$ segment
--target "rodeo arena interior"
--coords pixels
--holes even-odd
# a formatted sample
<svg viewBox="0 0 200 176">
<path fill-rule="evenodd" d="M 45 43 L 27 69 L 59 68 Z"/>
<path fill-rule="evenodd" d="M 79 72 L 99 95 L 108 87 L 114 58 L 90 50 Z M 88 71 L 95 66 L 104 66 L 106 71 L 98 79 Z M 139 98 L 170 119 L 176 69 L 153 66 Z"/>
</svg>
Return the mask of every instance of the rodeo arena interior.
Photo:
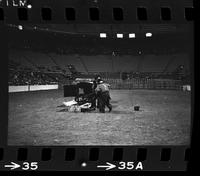
<svg viewBox="0 0 200 176">
<path fill-rule="evenodd" d="M 121 145 L 186 145 L 190 143 L 191 110 L 191 64 L 193 57 L 191 42 L 190 29 L 187 25 L 175 24 L 122 24 L 54 24 L 50 25 L 44 24 L 28 24 L 24 25 L 14 24 L 8 24 L 9 72 L 9 107 L 8 130 L 8 145 Z"/>
</svg>

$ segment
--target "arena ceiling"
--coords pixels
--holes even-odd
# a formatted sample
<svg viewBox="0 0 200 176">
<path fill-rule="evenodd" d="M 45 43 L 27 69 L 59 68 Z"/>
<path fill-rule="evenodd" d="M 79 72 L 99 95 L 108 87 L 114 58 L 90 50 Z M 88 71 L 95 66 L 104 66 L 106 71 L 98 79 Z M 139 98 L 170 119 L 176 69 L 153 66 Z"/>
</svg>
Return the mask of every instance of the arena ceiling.
<svg viewBox="0 0 200 176">
<path fill-rule="evenodd" d="M 43 24 L 35 25 L 23 25 L 9 24 L 9 33 L 10 45 L 14 47 L 22 47 L 44 51 L 49 52 L 55 52 L 63 54 L 73 53 L 88 54 L 105 54 L 115 52 L 120 54 L 138 54 L 139 51 L 150 53 L 157 53 L 182 52 L 190 49 L 190 44 L 188 44 L 192 42 L 192 30 L 191 25 L 178 24 L 174 25 L 164 24 L 135 24 L 131 25 L 101 24 L 75 24 L 71 25 L 67 24 L 55 24 L 47 25 Z M 123 39 L 119 39 L 115 36 L 118 32 L 124 34 Z M 136 33 L 136 38 L 130 39 L 128 36 L 129 33 Z M 100 33 L 107 33 L 107 38 L 103 39 L 99 37 Z M 145 33 L 149 32 L 153 34 L 153 36 L 149 38 L 145 37 Z"/>
<path fill-rule="evenodd" d="M 99 33 L 107 33 L 108 35 L 112 35 L 118 33 L 128 34 L 129 33 L 143 33 L 150 32 L 154 34 L 164 34 L 183 33 L 187 33 L 191 31 L 192 29 L 191 24 L 36 24 L 32 25 L 20 25 L 23 26 L 23 29 L 28 30 L 41 31 L 58 33 L 65 34 L 72 34 L 70 35 L 76 34 L 91 35 L 95 35 L 99 36 Z M 18 28 L 19 24 L 18 25 L 14 24 L 10 24 L 7 26 L 11 27 L 15 27 Z"/>
</svg>

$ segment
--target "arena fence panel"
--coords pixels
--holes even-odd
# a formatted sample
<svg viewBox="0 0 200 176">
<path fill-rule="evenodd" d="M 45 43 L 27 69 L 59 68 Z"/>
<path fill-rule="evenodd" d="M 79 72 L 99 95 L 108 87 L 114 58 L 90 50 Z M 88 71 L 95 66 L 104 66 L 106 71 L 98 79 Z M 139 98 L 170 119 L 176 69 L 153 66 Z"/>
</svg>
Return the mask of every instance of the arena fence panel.
<svg viewBox="0 0 200 176">
<path fill-rule="evenodd" d="M 153 79 L 136 79 L 126 80 L 124 81 L 120 79 L 106 79 L 105 81 L 109 84 L 111 89 L 163 89 L 178 90 L 182 90 L 183 84 L 181 80 L 177 80 Z"/>
</svg>

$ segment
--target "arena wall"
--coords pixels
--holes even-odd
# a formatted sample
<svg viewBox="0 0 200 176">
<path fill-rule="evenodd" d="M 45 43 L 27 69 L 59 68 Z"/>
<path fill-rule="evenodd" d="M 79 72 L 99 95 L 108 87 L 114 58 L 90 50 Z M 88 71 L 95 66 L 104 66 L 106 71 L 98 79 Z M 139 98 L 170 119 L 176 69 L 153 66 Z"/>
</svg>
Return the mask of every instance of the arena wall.
<svg viewBox="0 0 200 176">
<path fill-rule="evenodd" d="M 43 90 L 47 90 L 58 89 L 58 85 L 30 85 L 30 89 L 28 90 L 32 91 Z"/>
<path fill-rule="evenodd" d="M 9 86 L 9 93 L 12 92 L 22 92 L 31 91 L 46 90 L 51 90 L 58 89 L 58 85 L 57 84 L 55 85 L 33 85 L 17 86 Z"/>
<path fill-rule="evenodd" d="M 27 85 L 25 86 L 9 86 L 9 87 L 8 91 L 11 92 L 22 92 L 30 90 L 29 89 Z"/>
</svg>

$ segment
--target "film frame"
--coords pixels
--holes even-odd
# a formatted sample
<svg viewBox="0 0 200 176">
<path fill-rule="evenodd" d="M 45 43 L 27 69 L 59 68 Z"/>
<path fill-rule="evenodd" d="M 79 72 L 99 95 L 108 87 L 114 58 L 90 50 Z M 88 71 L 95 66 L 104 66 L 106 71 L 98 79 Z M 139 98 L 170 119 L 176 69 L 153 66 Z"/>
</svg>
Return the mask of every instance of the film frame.
<svg viewBox="0 0 200 176">
<path fill-rule="evenodd" d="M 187 168 L 189 158 L 191 150 L 189 146 L 65 146 L 55 146 L 36 147 L 30 146 L 19 147 L 11 146 L 7 146 L 7 112 L 5 112 L 5 108 L 3 108 L 5 116 L 2 121 L 1 130 L 2 135 L 0 141 L 1 146 L 0 153 L 0 163 L 6 163 L 15 162 L 21 164 L 24 162 L 39 161 L 39 166 L 38 170 L 53 171 L 57 170 L 64 171 L 88 171 L 86 170 L 99 171 L 103 169 L 96 169 L 98 164 L 109 162 L 116 164 L 120 161 L 142 161 L 145 171 L 185 171 Z M 193 8 L 193 1 L 177 1 L 176 3 L 171 1 L 161 1 L 157 3 L 150 1 L 146 1 L 132 2 L 128 1 L 124 2 L 120 1 L 71 1 L 56 3 L 49 1 L 44 1 L 37 2 L 27 1 L 26 5 L 30 3 L 32 7 L 30 9 L 27 7 L 17 7 L 7 6 L 6 1 L 2 1 L 4 6 L 0 8 L 0 19 L 5 23 L 16 23 L 25 24 L 34 23 L 49 24 L 47 23 L 59 24 L 68 23 L 66 24 L 96 23 L 95 20 L 89 20 L 88 9 L 92 6 L 103 10 L 102 16 L 98 22 L 99 23 L 109 24 L 111 21 L 115 24 L 124 23 L 128 24 L 137 23 L 143 20 L 148 23 L 168 23 L 183 24 L 192 25 L 194 19 Z M 127 10 L 131 3 L 135 7 L 145 7 L 148 11 L 148 15 L 142 15 L 138 18 L 144 19 L 138 21 L 136 17 L 135 11 Z M 75 20 L 70 21 L 65 20 L 65 10 L 64 6 L 69 7 L 74 7 L 78 12 Z M 168 15 L 164 16 L 165 20 L 161 20 L 159 15 L 161 6 L 170 7 L 171 11 L 177 13 L 172 13 L 171 20 Z M 124 15 L 120 15 L 116 17 L 111 16 L 113 7 L 119 7 L 125 11 Z M 3 89 L 2 96 L 8 95 L 7 90 L 7 80 L 2 79 L 4 84 L 2 86 Z M 2 78 L 7 76 L 7 68 L 2 66 Z M 194 92 L 192 95 L 192 107 L 194 107 Z M 7 102 L 3 101 L 2 104 L 7 107 Z M 3 44 L 4 51 L 8 50 Z M 6 34 L 6 29 L 1 27 L 4 31 Z M 67 153 L 71 153 L 72 155 L 67 156 Z M 119 171 L 119 169 L 112 169 L 115 171 Z M 65 167 L 67 162 L 69 167 Z M 3 171 L 8 169 L 2 168 Z M 112 19 L 114 18 L 119 18 L 116 20 Z M 194 116 L 192 114 L 192 121 Z M 185 11 L 185 17 L 183 15 Z M 121 13 L 120 11 L 116 13 Z M 5 51 L 5 56 L 7 55 Z"/>
</svg>

